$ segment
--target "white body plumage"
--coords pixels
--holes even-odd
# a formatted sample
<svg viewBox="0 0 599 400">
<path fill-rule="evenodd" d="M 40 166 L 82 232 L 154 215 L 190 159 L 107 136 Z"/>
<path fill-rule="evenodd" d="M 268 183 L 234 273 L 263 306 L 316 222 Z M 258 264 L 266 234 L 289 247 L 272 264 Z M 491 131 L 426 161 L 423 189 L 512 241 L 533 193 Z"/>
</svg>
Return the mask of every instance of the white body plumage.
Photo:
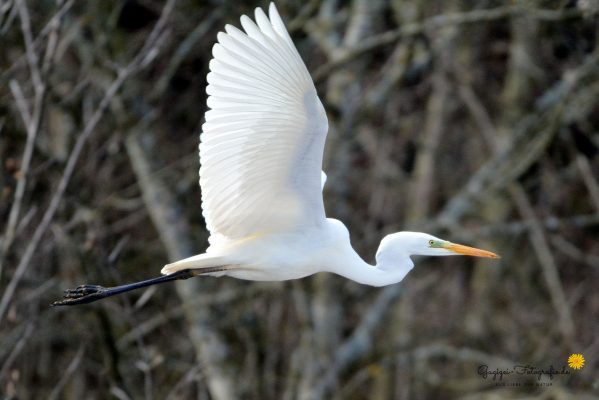
<svg viewBox="0 0 599 400">
<path fill-rule="evenodd" d="M 61 306 L 87 303 L 143 287 L 204 274 L 218 276 L 224 275 L 247 280 L 276 281 L 302 278 L 318 272 L 332 272 L 366 285 L 383 286 L 401 281 L 414 266 L 410 255 L 442 256 L 459 254 L 498 258 L 494 253 L 448 242 L 424 233 L 403 232 L 387 235 L 382 241 L 376 254 L 377 266 L 372 266 L 362 260 L 351 246 L 348 230 L 340 221 L 326 218 L 322 195 L 326 176 L 321 168 L 328 125 L 326 114 L 309 74 L 296 49 L 273 3 L 269 8 L 270 20 L 259 7 L 255 13 L 256 23 L 246 16 L 240 17 L 245 33 L 229 24 L 218 36 L 219 43 L 215 44 L 208 77 L 208 110 L 200 139 L 200 181 L 203 213 L 210 236 L 207 252 L 165 266 L 161 271 L 165 276 L 110 288 L 94 285 L 84 285 L 65 291 L 64 299 L 53 303 Z"/>
</svg>

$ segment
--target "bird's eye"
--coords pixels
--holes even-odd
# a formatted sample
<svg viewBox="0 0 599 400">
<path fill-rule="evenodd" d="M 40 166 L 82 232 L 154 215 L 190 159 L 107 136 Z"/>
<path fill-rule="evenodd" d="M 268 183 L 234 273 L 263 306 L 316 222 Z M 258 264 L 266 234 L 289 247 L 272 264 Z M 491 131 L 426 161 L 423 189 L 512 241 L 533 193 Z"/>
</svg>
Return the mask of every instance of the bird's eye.
<svg viewBox="0 0 599 400">
<path fill-rule="evenodd" d="M 433 240 L 429 240 L 429 246 L 431 246 L 432 247 L 435 243 L 435 241 Z"/>
</svg>

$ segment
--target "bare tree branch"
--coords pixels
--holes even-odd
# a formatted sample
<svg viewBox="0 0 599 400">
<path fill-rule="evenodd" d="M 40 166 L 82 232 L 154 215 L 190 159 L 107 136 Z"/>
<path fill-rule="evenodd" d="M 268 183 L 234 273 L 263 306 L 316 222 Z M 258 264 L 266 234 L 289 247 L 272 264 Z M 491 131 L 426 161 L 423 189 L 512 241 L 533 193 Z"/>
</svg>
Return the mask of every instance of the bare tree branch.
<svg viewBox="0 0 599 400">
<path fill-rule="evenodd" d="M 68 382 L 71 378 L 73 374 L 77 371 L 85 353 L 85 345 L 81 344 L 78 349 L 76 354 L 73 358 L 64 372 L 60 380 L 56 385 L 52 391 L 49 396 L 49 400 L 59 399 L 60 394 L 64 387 Z"/>
<path fill-rule="evenodd" d="M 450 25 L 462 25 L 486 22 L 522 15 L 544 21 L 551 21 L 585 17 L 582 11 L 575 9 L 569 9 L 561 11 L 538 9 L 531 9 L 519 6 L 506 6 L 493 9 L 477 10 L 460 13 L 451 13 L 435 16 L 423 21 L 406 24 L 394 30 L 379 34 L 362 41 L 357 46 L 336 50 L 337 57 L 313 72 L 314 81 L 320 81 L 335 69 L 363 54 L 385 45 L 393 43 L 402 38 L 414 36 Z"/>
<path fill-rule="evenodd" d="M 163 33 L 163 28 L 177 0 L 169 0 L 164 7 L 160 17 L 142 48 L 128 65 L 120 70 L 116 78 L 108 88 L 96 109 L 86 124 L 78 138 L 69 157 L 62 176 L 40 223 L 36 229 L 0 301 L 0 321 L 1 321 L 12 298 L 17 286 L 27 270 L 34 255 L 38 245 L 54 216 L 74 171 L 86 141 L 91 135 L 100 121 L 113 98 L 128 78 L 152 61 L 159 50 L 157 46 Z"/>
<path fill-rule="evenodd" d="M 456 191 L 456 195 L 448 202 L 436 219 L 442 226 L 454 226 L 459 219 L 471 209 L 478 200 L 488 193 L 494 192 L 510 183 L 524 172 L 539 156 L 557 130 L 555 123 L 560 111 L 565 107 L 564 103 L 572 93 L 578 84 L 592 78 L 596 73 L 595 65 L 599 60 L 599 55 L 594 53 L 589 55 L 584 63 L 574 71 L 569 71 L 567 79 L 561 80 L 544 94 L 538 102 L 538 114 L 533 116 L 527 115 L 515 126 L 514 131 L 510 138 L 511 142 L 507 144 L 473 175 L 462 190 Z M 538 132 L 532 136 L 530 132 Z"/>
</svg>

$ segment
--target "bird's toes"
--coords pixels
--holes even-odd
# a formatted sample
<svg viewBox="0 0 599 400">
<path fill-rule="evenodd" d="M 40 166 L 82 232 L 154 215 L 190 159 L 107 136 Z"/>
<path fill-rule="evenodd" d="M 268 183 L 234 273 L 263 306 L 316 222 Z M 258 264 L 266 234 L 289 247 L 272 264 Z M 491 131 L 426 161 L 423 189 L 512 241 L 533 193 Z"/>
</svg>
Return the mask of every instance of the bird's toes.
<svg viewBox="0 0 599 400">
<path fill-rule="evenodd" d="M 103 294 L 106 289 L 104 286 L 84 284 L 86 285 L 81 285 L 73 289 L 68 289 L 64 291 L 63 299 L 54 302 L 50 305 L 54 306 L 73 305 L 87 303 L 91 302 L 103 297 Z"/>
<path fill-rule="evenodd" d="M 63 299 L 52 302 L 51 305 L 53 307 L 57 306 L 70 305 L 74 301 L 78 299 L 66 298 L 67 297 L 63 298 Z"/>
<path fill-rule="evenodd" d="M 85 285 L 81 285 L 73 289 L 68 289 L 64 291 L 64 299 L 74 299 L 93 294 L 103 291 L 105 288 L 101 286 L 97 285 L 91 285 L 87 284 Z"/>
</svg>

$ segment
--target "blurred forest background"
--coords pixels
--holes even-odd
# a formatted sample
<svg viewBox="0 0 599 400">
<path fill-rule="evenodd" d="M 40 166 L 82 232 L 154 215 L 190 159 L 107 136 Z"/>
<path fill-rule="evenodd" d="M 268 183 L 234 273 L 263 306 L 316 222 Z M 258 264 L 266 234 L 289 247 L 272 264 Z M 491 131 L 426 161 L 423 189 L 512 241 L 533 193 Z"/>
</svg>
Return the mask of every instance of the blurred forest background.
<svg viewBox="0 0 599 400">
<path fill-rule="evenodd" d="M 330 123 L 324 166 L 329 178 L 324 196 L 328 215 L 346 222 L 355 248 L 370 263 L 382 235 L 399 230 L 420 230 L 502 254 L 500 262 L 459 257 L 423 258 L 401 284 L 373 289 L 326 273 L 286 283 L 254 283 L 225 278 L 204 278 L 158 287 L 75 308 L 49 308 L 65 289 L 85 282 L 112 285 L 157 276 L 164 263 L 203 251 L 207 245 L 198 185 L 198 135 L 206 108 L 205 79 L 216 33 L 267 1 L 133 0 L 121 1 L 1 0 L 0 11 L 0 391 L 6 399 L 234 399 L 599 399 L 599 6 L 596 0 L 561 1 L 427 0 L 279 0 L 277 6 L 314 79 Z M 503 386 L 477 373 L 480 365 L 501 369 L 521 365 L 561 369 L 571 352 L 584 354 L 586 366 L 565 376 L 504 376 Z"/>
</svg>

